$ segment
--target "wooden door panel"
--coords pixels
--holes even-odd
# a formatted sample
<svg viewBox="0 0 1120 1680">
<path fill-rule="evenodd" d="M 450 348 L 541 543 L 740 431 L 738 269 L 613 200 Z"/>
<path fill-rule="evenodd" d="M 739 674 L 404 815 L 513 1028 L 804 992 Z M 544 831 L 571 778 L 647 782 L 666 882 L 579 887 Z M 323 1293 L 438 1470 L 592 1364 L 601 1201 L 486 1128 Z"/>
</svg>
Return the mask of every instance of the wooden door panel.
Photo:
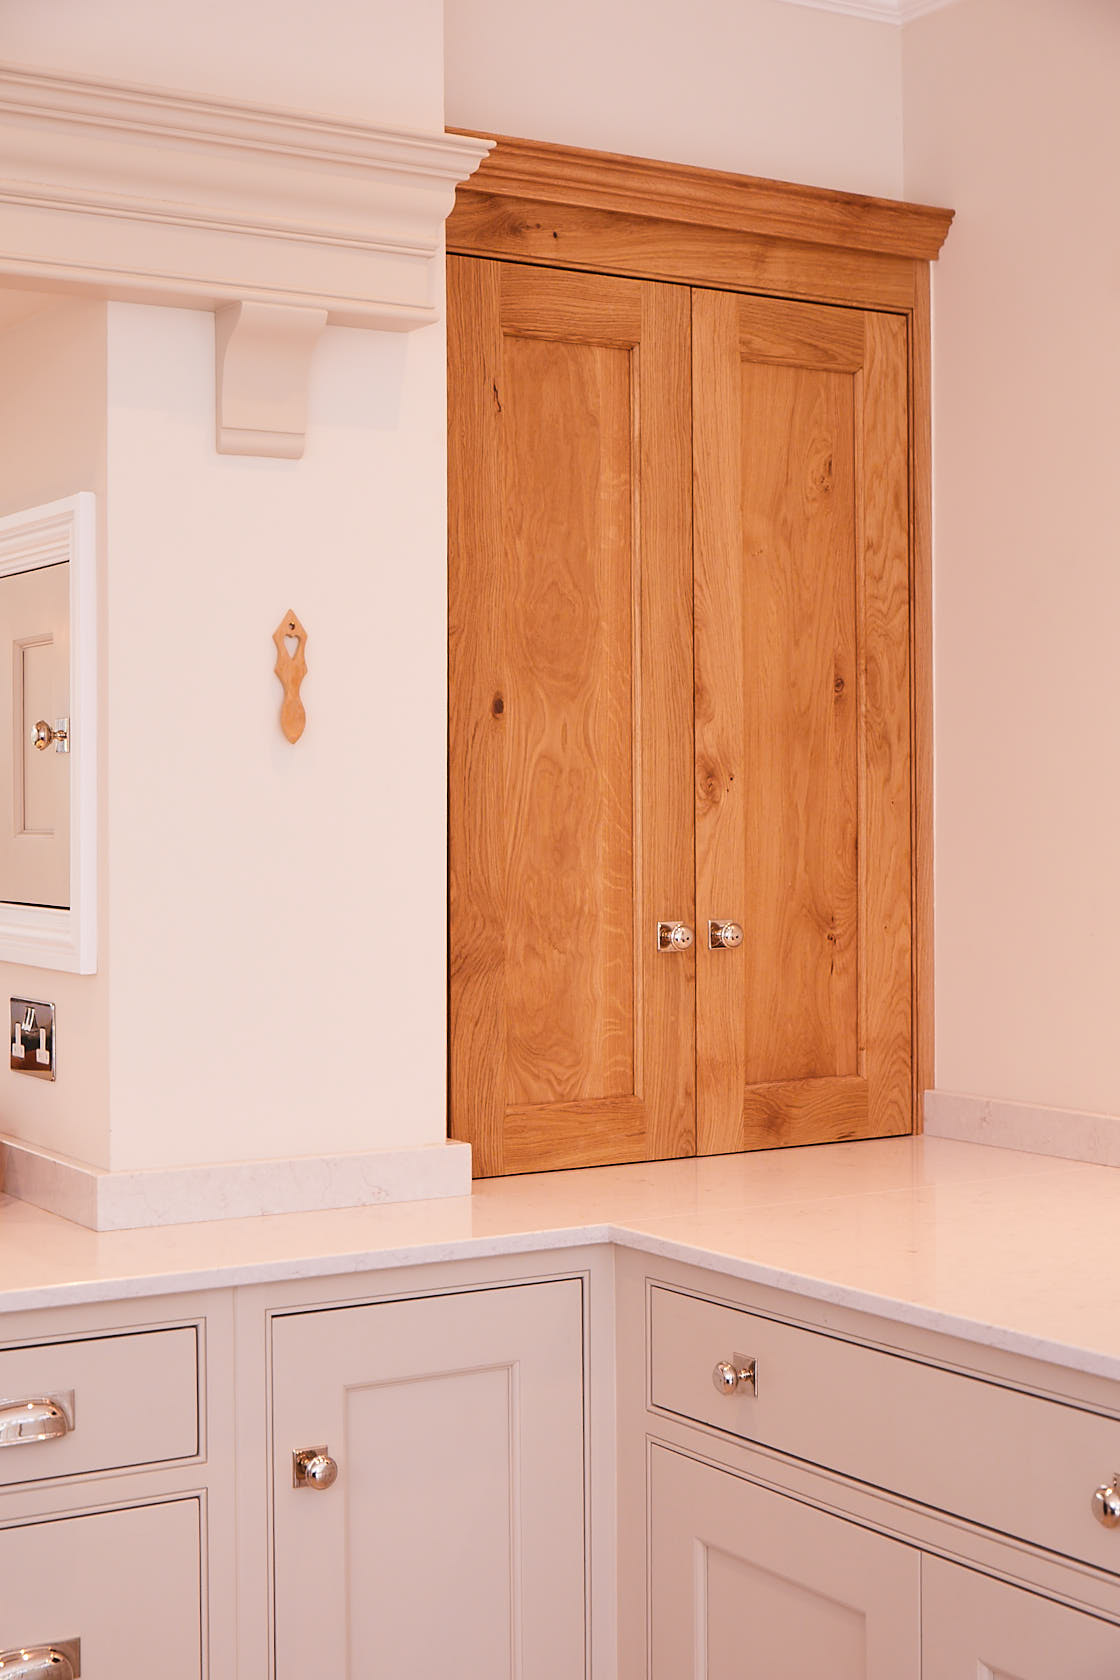
<svg viewBox="0 0 1120 1680">
<path fill-rule="evenodd" d="M 737 951 L 700 949 L 698 961 L 698 1149 L 709 1152 L 905 1132 L 911 1127 L 907 357 L 905 324 L 891 317 L 696 291 L 693 309 L 695 476 L 697 865 L 698 917 L 742 922 L 746 939 Z"/>
<path fill-rule="evenodd" d="M 692 921 L 691 748 L 691 605 L 689 597 L 688 302 L 679 288 L 452 258 L 449 312 L 451 543 L 451 1128 L 473 1144 L 476 1175 L 689 1153 L 693 1150 L 693 957 L 656 953 L 658 919 Z"/>
<path fill-rule="evenodd" d="M 342 1680 L 426 1680 L 442 1674 L 469 1680 L 575 1680 L 586 1672 L 582 1285 L 566 1280 L 295 1314 L 276 1320 L 273 1335 L 276 1680 L 323 1674 Z M 340 1466 L 337 1483 L 322 1494 L 292 1487 L 291 1452 L 324 1444 Z"/>
<path fill-rule="evenodd" d="M 973 1571 L 927 1556 L 922 1561 L 923 1680 L 1112 1680 L 1120 1670 L 1120 1628 Z"/>
<path fill-rule="evenodd" d="M 653 1680 L 737 1680 L 748 1672 L 774 1680 L 803 1680 L 807 1674 L 827 1673 L 831 1680 L 919 1680 L 919 1560 L 915 1551 L 761 1488 L 728 1472 L 655 1445 L 650 1465 L 651 1529 L 650 1607 Z"/>
</svg>

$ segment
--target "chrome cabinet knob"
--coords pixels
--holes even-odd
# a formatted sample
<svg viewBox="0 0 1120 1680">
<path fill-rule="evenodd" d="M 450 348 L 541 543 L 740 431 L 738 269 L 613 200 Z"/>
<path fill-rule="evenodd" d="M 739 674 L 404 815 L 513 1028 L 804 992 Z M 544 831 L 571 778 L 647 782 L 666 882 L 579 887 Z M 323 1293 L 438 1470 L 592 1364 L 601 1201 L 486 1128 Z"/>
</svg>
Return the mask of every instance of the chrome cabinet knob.
<svg viewBox="0 0 1120 1680">
<path fill-rule="evenodd" d="M 74 1639 L 53 1644 L 11 1649 L 0 1653 L 0 1680 L 80 1680 L 80 1640 Z"/>
<path fill-rule="evenodd" d="M 728 920 L 709 920 L 708 926 L 709 938 L 709 948 L 714 950 L 738 948 L 743 942 L 744 936 L 743 928 L 738 923 Z"/>
<path fill-rule="evenodd" d="M 712 1375 L 713 1384 L 718 1393 L 731 1396 L 741 1388 L 749 1389 L 752 1394 L 757 1394 L 757 1367 L 755 1359 L 734 1352 L 730 1361 L 720 1361 L 715 1365 Z"/>
<path fill-rule="evenodd" d="M 1107 1528 L 1120 1527 L 1120 1474 L 1110 1484 L 1099 1486 L 1092 1496 L 1093 1511 L 1099 1523 Z"/>
<path fill-rule="evenodd" d="M 293 1487 L 326 1490 L 334 1484 L 338 1476 L 338 1464 L 329 1454 L 325 1445 L 295 1451 L 292 1455 Z"/>
<path fill-rule="evenodd" d="M 37 1398 L 15 1402 L 0 1402 L 0 1448 L 17 1445 L 43 1442 L 62 1437 L 69 1432 L 70 1422 L 65 1410 L 58 1400 L 50 1398 Z"/>
<path fill-rule="evenodd" d="M 32 727 L 30 734 L 31 743 L 37 750 L 45 752 L 53 741 L 57 753 L 65 753 L 69 751 L 69 718 L 56 719 L 53 729 L 45 720 L 38 720 Z"/>
<path fill-rule="evenodd" d="M 692 928 L 682 922 L 658 922 L 657 927 L 657 949 L 662 952 L 685 952 L 693 945 L 694 937 Z"/>
</svg>

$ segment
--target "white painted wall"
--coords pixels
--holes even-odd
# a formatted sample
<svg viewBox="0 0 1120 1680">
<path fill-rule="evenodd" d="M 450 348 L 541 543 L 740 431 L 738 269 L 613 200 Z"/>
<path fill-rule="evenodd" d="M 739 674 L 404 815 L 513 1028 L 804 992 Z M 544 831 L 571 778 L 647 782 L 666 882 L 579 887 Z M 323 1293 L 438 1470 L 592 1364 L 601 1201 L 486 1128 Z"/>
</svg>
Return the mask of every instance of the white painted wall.
<svg viewBox="0 0 1120 1680">
<path fill-rule="evenodd" d="M 444 334 L 441 326 L 402 336 L 328 329 L 315 354 L 307 455 L 298 463 L 217 456 L 214 447 L 213 318 L 205 313 L 113 304 L 101 311 L 103 374 L 96 430 L 105 484 L 85 486 L 104 490 L 102 962 L 98 976 L 79 980 L 0 965 L 0 995 L 17 989 L 59 1000 L 59 1081 L 52 1087 L 0 1072 L 0 1129 L 111 1169 L 362 1150 L 439 1141 L 444 1136 L 446 655 Z M 129 0 L 0 0 L 3 57 L 64 73 L 109 77 L 238 99 L 270 101 L 429 131 L 443 126 L 440 0 L 324 0 L 319 6 L 234 0 L 177 9 Z M 307 733 L 295 748 L 281 736 L 272 631 L 291 608 L 308 628 Z M 39 496 L 35 472 L 11 469 L 14 505 Z"/>
<path fill-rule="evenodd" d="M 153 85 L 183 93 L 278 105 L 388 126 L 439 129 L 442 119 L 442 24 L 439 0 L 411 0 L 396 6 L 385 0 L 237 0 L 192 0 L 191 4 L 154 4 L 149 0 L 0 0 L 0 56 L 9 63 L 53 69 L 55 73 Z"/>
<path fill-rule="evenodd" d="M 901 32 L 896 26 L 769 0 L 707 0 L 688 8 L 672 0 L 574 0 L 545 5 L 541 0 L 445 0 L 446 117 L 449 125 L 549 140 L 878 195 L 900 197 L 902 181 Z"/>
<path fill-rule="evenodd" d="M 1120 442 L 1120 217 L 1116 212 L 1116 168 L 1120 150 L 1120 7 L 1102 0 L 963 0 L 905 29 L 906 194 L 956 206 L 958 215 L 935 275 L 936 749 L 937 1084 L 940 1089 L 1046 1105 L 1120 1114 L 1120 896 L 1116 884 L 1120 811 L 1120 560 L 1116 507 Z"/>
<path fill-rule="evenodd" d="M 113 1168 L 362 1149 L 437 1140 L 444 1135 L 446 597 L 444 467 L 444 340 L 440 327 L 399 336 L 328 328 L 314 362 L 307 453 L 299 463 L 217 456 L 213 439 L 213 317 L 122 303 L 109 310 L 109 899 L 113 943 L 111 1072 Z M 308 629 L 307 731 L 295 747 L 281 736 L 272 632 L 290 608 Z"/>
<path fill-rule="evenodd" d="M 37 310 L 0 332 L 0 516 L 89 489 L 97 495 L 100 551 L 105 547 L 107 306 L 103 303 L 43 296 Z M 104 1166 L 109 1156 L 108 1034 L 110 941 L 106 924 L 105 877 L 100 888 L 100 967 L 97 976 L 86 977 L 0 962 L 0 1013 L 6 1033 L 10 996 L 55 1002 L 61 1047 L 54 1084 L 10 1073 L 6 1053 L 0 1061 L 0 1130 Z M 101 847 L 106 843 L 104 762 L 101 767 Z M 104 586 L 98 604 L 103 639 L 107 628 Z M 22 301 L 33 310 L 37 301 L 29 295 Z M 104 707 L 104 669 L 99 707 Z M 4 295 L 10 308 L 17 294 Z"/>
</svg>

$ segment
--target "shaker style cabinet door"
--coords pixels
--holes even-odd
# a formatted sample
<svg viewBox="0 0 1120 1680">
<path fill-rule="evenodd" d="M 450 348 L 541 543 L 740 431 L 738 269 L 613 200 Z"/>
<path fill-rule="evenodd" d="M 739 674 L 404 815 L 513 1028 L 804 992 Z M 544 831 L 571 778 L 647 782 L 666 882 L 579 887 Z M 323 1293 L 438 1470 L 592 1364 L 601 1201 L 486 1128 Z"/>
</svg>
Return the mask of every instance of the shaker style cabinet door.
<svg viewBox="0 0 1120 1680">
<path fill-rule="evenodd" d="M 939 1559 L 925 1557 L 922 1563 L 923 1636 L 923 1680 L 1113 1680 L 1120 1672 L 1120 1627 Z"/>
<path fill-rule="evenodd" d="M 650 1471 L 651 1521 L 650 1623 L 652 1680 L 740 1680 L 751 1674 L 770 1680 L 805 1680 L 808 1675 L 827 1675 L 829 1680 L 920 1680 L 919 1555 L 916 1551 L 675 1452 L 653 1446 Z"/>
<path fill-rule="evenodd" d="M 658 951 L 658 923 L 693 925 L 691 553 L 688 289 L 682 287 L 454 257 L 448 260 L 449 385 L 451 1130 L 472 1143 L 476 1176 L 694 1154 L 694 951 L 680 941 Z"/>
<path fill-rule="evenodd" d="M 70 869 L 70 758 L 49 741 L 37 750 L 35 743 L 36 726 L 42 721 L 51 729 L 69 714 L 69 562 L 63 562 L 0 577 L 0 901 L 64 908 L 69 907 Z"/>
<path fill-rule="evenodd" d="M 21 1650 L 42 1659 L 42 1674 L 61 1678 L 71 1672 L 91 1680 L 202 1680 L 201 1626 L 200 1506 L 194 1498 L 90 1515 L 26 1523 L 0 1530 L 0 1657 L 6 1674 Z"/>
<path fill-rule="evenodd" d="M 296 1314 L 273 1321 L 273 1376 L 276 1680 L 434 1680 L 583 1680 L 585 1673 L 584 1472 L 582 1290 L 578 1280 L 567 1280 Z M 293 1452 L 313 1458 L 303 1486 L 293 1486 Z"/>
<path fill-rule="evenodd" d="M 698 1153 L 906 1133 L 912 1126 L 908 374 L 907 329 L 902 317 L 697 289 L 693 294 L 697 907 L 703 924 L 698 972 Z M 731 920 L 742 943 L 711 950 L 708 925 Z"/>
</svg>

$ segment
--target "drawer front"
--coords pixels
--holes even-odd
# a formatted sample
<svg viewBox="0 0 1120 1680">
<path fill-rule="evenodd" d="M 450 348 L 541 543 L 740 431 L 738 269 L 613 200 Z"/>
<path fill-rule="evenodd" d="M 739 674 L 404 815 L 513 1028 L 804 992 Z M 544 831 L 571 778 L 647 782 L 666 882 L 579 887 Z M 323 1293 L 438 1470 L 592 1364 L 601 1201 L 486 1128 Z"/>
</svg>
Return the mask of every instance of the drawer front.
<svg viewBox="0 0 1120 1680">
<path fill-rule="evenodd" d="M 1093 1493 L 1120 1471 L 1120 1422 L 895 1355 L 881 1352 L 656 1286 L 651 1291 L 651 1396 L 654 1406 L 701 1424 L 708 1425 L 1102 1568 L 1120 1572 L 1120 1527 L 1106 1530 L 1093 1516 Z M 742 1381 L 730 1392 L 716 1392 L 713 1368 L 737 1355 L 756 1360 L 757 1395 Z"/>
<path fill-rule="evenodd" d="M 195 1456 L 199 1449 L 197 1333 L 193 1326 L 75 1340 L 0 1351 L 0 1400 L 10 1405 L 59 1396 L 69 1424 L 65 1433 L 43 1440 L 17 1440 L 0 1446 L 0 1488 L 56 1477 L 80 1475 Z"/>
<path fill-rule="evenodd" d="M 200 1506 L 196 1498 L 87 1516 L 77 1516 L 0 1529 L 0 1653 L 43 1650 L 79 1642 L 82 1680 L 151 1680 L 200 1680 L 201 1660 Z M 44 1674 L 53 1671 L 44 1659 Z M 58 1664 L 55 1675 L 67 1672 Z"/>
</svg>

